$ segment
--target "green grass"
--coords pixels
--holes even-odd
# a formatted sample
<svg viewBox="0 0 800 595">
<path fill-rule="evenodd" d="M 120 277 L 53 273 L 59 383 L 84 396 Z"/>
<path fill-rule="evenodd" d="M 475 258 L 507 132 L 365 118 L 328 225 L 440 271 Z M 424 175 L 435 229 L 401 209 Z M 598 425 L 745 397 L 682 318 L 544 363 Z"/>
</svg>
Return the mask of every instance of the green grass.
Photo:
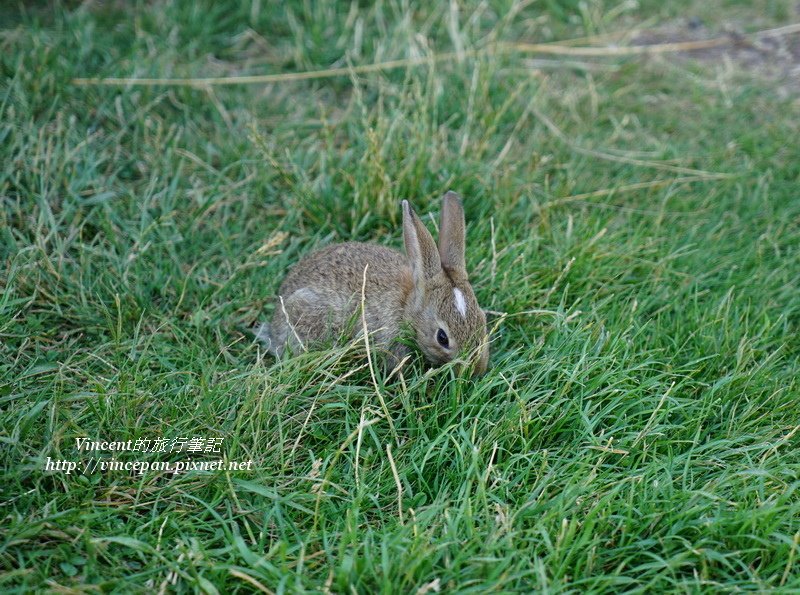
<svg viewBox="0 0 800 595">
<path fill-rule="evenodd" d="M 509 0 L 410 8 L 408 3 L 250 2 L 65 3 L 0 8 L 0 316 L 1 590 L 250 592 L 260 584 L 274 592 L 699 591 L 800 590 L 800 160 L 800 102 L 779 98 L 768 81 L 671 58 L 530 63 L 531 56 L 484 54 L 477 58 L 368 75 L 265 86 L 204 88 L 74 87 L 72 76 L 211 76 L 318 69 L 486 46 L 489 41 L 552 41 L 700 15 L 713 29 L 734 18 L 752 28 L 782 25 L 793 17 L 792 1 L 688 3 L 540 2 L 523 7 Z M 417 360 L 402 376 L 372 382 L 361 343 L 274 363 L 241 330 L 270 315 L 275 291 L 290 264 L 317 245 L 354 238 L 401 246 L 399 200 L 409 197 L 421 213 L 435 212 L 447 188 L 463 194 L 468 222 L 468 265 L 479 302 L 493 312 L 492 367 L 480 380 L 461 378 L 452 367 L 429 371 Z M 235 472 L 46 474 L 46 458 L 85 461 L 74 441 L 182 437 L 219 438 L 229 460 L 254 460 L 254 471 Z M 671 166 L 733 175 L 670 183 L 688 175 Z M 121 453 L 121 460 L 179 460 L 186 455 Z M 666 181 L 626 192 L 625 185 Z"/>
</svg>

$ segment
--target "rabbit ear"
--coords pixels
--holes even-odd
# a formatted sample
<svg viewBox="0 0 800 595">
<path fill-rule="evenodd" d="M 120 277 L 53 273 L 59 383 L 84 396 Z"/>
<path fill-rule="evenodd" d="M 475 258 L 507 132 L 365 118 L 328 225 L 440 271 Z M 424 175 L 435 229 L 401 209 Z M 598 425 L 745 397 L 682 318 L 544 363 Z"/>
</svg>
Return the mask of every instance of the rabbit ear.
<svg viewBox="0 0 800 595">
<path fill-rule="evenodd" d="M 455 192 L 449 191 L 443 197 L 441 212 L 439 236 L 439 255 L 442 267 L 449 271 L 456 271 L 465 273 L 465 218 L 461 199 Z"/>
<path fill-rule="evenodd" d="M 437 248 L 432 236 L 413 210 L 407 200 L 403 200 L 403 228 L 405 249 L 410 262 L 415 286 L 423 287 L 425 278 L 432 277 L 441 270 Z"/>
</svg>

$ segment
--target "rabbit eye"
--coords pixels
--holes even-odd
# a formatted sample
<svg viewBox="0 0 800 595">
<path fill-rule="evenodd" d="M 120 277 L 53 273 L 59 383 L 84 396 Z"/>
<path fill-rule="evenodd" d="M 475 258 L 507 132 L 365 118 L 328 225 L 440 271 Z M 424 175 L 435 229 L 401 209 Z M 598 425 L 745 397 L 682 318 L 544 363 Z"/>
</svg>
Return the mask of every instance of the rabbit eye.
<svg viewBox="0 0 800 595">
<path fill-rule="evenodd" d="M 443 329 L 439 328 L 436 335 L 437 342 L 444 348 L 449 348 L 449 339 L 447 333 Z"/>
</svg>

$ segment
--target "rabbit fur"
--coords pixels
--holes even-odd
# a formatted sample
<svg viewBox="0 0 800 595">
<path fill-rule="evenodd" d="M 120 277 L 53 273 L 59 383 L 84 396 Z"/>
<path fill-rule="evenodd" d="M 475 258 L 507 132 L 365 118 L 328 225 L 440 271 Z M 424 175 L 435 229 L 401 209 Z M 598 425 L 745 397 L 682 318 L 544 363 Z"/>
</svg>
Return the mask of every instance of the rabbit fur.
<svg viewBox="0 0 800 595">
<path fill-rule="evenodd" d="M 310 254 L 291 269 L 280 287 L 271 324 L 261 326 L 255 334 L 277 358 L 287 351 L 296 352 L 318 342 L 334 339 L 349 330 L 350 336 L 360 336 L 364 330 L 360 319 L 363 287 L 364 316 L 371 343 L 386 353 L 389 366 L 395 365 L 408 355 L 408 347 L 398 340 L 404 323 L 409 325 L 420 349 L 430 363 L 440 365 L 468 351 L 474 363 L 474 372 L 480 374 L 487 369 L 489 354 L 485 314 L 478 304 L 469 282 L 465 264 L 465 226 L 463 206 L 457 194 L 448 191 L 442 200 L 438 248 L 430 233 L 406 200 L 402 201 L 405 254 L 383 246 L 368 243 L 350 242 L 331 245 Z"/>
</svg>

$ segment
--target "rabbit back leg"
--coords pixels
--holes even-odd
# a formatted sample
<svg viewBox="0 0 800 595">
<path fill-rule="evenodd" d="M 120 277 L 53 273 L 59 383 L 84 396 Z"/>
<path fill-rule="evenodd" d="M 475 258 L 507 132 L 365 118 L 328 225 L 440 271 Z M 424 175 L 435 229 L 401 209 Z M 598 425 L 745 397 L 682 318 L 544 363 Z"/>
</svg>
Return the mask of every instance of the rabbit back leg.
<svg viewBox="0 0 800 595">
<path fill-rule="evenodd" d="M 303 287 L 296 290 L 287 297 L 278 296 L 269 333 L 270 351 L 279 358 L 288 347 L 294 353 L 305 350 L 309 344 L 330 338 L 339 332 L 342 320 L 347 317 L 346 306 L 337 294 L 310 287 Z"/>
<path fill-rule="evenodd" d="M 268 322 L 262 322 L 255 325 L 251 329 L 256 340 L 260 341 L 266 347 L 268 352 L 276 356 L 273 346 L 273 342 L 270 325 Z"/>
</svg>

